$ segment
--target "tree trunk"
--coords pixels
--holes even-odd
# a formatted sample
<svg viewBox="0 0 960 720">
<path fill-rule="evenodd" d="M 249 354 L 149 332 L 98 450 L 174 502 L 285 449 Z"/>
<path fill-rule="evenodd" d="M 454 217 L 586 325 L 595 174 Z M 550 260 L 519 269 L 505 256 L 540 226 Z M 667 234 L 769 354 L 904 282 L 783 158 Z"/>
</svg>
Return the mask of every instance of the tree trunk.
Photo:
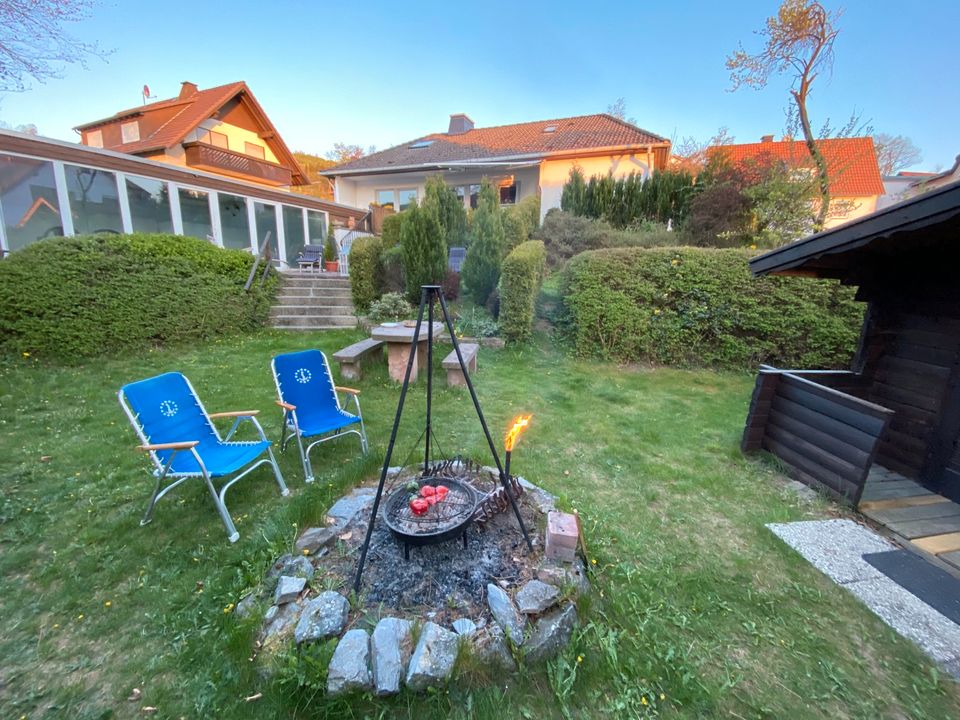
<svg viewBox="0 0 960 720">
<path fill-rule="evenodd" d="M 802 129 L 808 150 L 816 166 L 818 178 L 818 187 L 821 205 L 817 214 L 814 219 L 814 231 L 819 232 L 823 230 L 829 210 L 830 195 L 829 190 L 829 180 L 826 161 L 817 145 L 814 137 L 805 105 L 806 95 L 804 83 L 800 91 L 790 90 L 797 105 Z"/>
</svg>

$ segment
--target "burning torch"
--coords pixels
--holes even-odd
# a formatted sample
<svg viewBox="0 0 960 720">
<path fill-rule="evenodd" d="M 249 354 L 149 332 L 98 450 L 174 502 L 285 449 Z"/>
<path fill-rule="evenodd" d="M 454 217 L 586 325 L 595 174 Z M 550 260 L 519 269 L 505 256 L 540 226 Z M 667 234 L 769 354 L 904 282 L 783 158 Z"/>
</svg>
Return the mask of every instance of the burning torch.
<svg viewBox="0 0 960 720">
<path fill-rule="evenodd" d="M 505 462 L 504 473 L 508 482 L 510 481 L 511 477 L 510 471 L 511 457 L 514 446 L 523 431 L 527 428 L 533 415 L 521 415 L 516 418 L 512 426 L 507 433 L 505 439 Z"/>
</svg>

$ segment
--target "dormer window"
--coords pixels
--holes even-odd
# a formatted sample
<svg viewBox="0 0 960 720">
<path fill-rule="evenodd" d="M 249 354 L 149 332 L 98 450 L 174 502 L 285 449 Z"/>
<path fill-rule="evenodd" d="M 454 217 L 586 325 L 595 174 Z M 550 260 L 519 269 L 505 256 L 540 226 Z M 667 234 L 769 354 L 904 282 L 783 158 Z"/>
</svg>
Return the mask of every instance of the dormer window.
<svg viewBox="0 0 960 720">
<path fill-rule="evenodd" d="M 123 144 L 140 141 L 139 124 L 136 120 L 130 122 L 122 123 L 120 127 L 121 133 L 121 139 Z"/>
<path fill-rule="evenodd" d="M 95 130 L 87 133 L 86 138 L 86 145 L 97 148 L 103 148 L 102 130 Z"/>
</svg>

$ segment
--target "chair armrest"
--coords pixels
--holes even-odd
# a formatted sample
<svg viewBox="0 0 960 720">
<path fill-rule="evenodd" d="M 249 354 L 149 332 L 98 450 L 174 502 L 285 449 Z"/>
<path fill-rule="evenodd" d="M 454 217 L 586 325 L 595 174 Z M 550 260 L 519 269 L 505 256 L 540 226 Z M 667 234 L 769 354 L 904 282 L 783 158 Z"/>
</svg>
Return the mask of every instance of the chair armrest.
<svg viewBox="0 0 960 720">
<path fill-rule="evenodd" d="M 213 419 L 217 418 L 236 417 L 254 417 L 259 414 L 259 410 L 247 410 L 243 411 L 230 411 L 210 414 L 209 418 Z"/>
<path fill-rule="evenodd" d="M 138 446 L 136 449 L 140 451 L 147 452 L 161 450 L 183 450 L 192 448 L 198 445 L 200 441 L 185 441 L 183 442 L 173 442 L 169 443 L 153 444 Z"/>
<path fill-rule="evenodd" d="M 335 386 L 335 390 L 339 392 L 343 392 L 355 396 L 360 394 L 360 390 L 355 389 L 346 387 Z"/>
<path fill-rule="evenodd" d="M 287 411 L 293 411 L 297 408 L 295 405 L 279 400 L 275 400 L 275 404 Z"/>
</svg>

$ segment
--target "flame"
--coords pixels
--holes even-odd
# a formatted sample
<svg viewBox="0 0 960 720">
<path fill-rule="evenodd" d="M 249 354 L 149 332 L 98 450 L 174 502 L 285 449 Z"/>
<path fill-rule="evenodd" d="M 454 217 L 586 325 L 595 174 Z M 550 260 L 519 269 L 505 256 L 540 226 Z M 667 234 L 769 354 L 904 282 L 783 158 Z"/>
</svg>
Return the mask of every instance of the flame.
<svg viewBox="0 0 960 720">
<path fill-rule="evenodd" d="M 505 439 L 505 448 L 507 452 L 511 452 L 520 435 L 528 426 L 532 415 L 519 415 L 514 421 L 512 426 L 507 433 Z"/>
</svg>

